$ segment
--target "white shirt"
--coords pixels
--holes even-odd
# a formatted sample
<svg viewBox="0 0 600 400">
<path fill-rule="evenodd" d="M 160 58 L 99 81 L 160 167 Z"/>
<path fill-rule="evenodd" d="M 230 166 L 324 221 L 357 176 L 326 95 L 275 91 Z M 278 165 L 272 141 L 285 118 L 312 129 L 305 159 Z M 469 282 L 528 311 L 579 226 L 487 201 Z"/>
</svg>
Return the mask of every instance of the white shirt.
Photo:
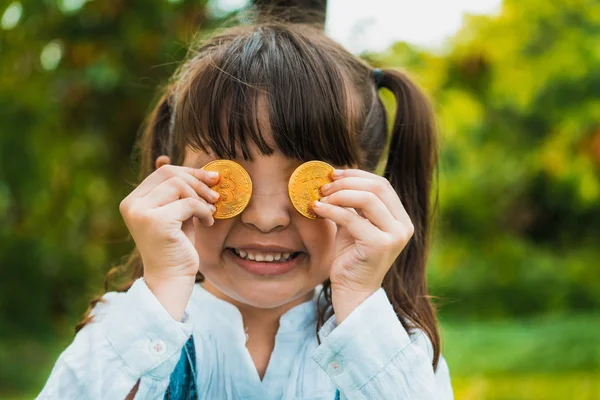
<svg viewBox="0 0 600 400">
<path fill-rule="evenodd" d="M 214 296 L 196 283 L 181 322 L 175 321 L 139 277 L 127 292 L 109 292 L 104 295 L 105 303 L 98 302 L 92 312 L 95 319 L 77 333 L 73 341 L 59 357 L 38 399 L 124 399 L 140 378 L 140 384 L 135 399 L 163 399 L 170 377 L 180 357 L 183 346 L 193 333 L 195 343 L 197 383 L 200 399 L 257 400 L 334 400 L 336 388 L 340 390 L 342 400 L 375 399 L 379 400 L 400 399 L 444 400 L 453 398 L 448 367 L 442 356 L 435 374 L 431 363 L 433 355 L 431 344 L 424 333 L 418 330 L 409 335 L 398 319 L 383 289 L 377 291 L 362 303 L 338 326 L 333 315 L 318 332 L 323 343 L 318 344 L 316 336 L 316 303 L 320 286 L 312 299 L 292 308 L 282 315 L 267 369 L 261 382 L 247 347 L 242 317 L 235 306 Z"/>
</svg>

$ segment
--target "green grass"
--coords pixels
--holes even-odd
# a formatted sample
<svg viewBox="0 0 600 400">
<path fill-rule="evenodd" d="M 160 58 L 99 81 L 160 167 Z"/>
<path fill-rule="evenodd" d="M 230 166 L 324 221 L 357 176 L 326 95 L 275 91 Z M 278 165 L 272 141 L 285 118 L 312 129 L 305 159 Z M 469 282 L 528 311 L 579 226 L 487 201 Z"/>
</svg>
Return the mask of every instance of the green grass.
<svg viewBox="0 0 600 400">
<path fill-rule="evenodd" d="M 528 319 L 478 322 L 462 321 L 442 321 L 443 348 L 442 352 L 448 361 L 452 375 L 461 376 L 488 374 L 551 374 L 571 372 L 600 372 L 600 314 L 533 317 Z"/>
<path fill-rule="evenodd" d="M 564 374 L 550 374 L 546 375 L 528 374 L 518 375 L 453 377 L 453 384 L 455 399 L 460 400 L 589 400 L 600 400 L 600 373 L 566 373 Z"/>
<path fill-rule="evenodd" d="M 600 314 L 534 317 L 526 319 L 498 321 L 442 321 L 443 353 L 449 364 L 456 399 L 463 400 L 596 400 L 600 399 L 600 340 L 598 336 L 600 329 Z"/>
</svg>

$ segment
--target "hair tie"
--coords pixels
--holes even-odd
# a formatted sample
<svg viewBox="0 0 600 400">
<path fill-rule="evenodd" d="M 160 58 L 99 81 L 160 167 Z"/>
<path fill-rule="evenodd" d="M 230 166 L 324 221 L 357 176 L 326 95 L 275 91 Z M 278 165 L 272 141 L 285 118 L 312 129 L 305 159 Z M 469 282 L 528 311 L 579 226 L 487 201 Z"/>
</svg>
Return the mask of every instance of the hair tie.
<svg viewBox="0 0 600 400">
<path fill-rule="evenodd" d="M 382 87 L 383 73 L 381 69 L 379 68 L 375 68 L 374 73 L 374 78 L 375 84 L 377 88 L 378 89 Z"/>
</svg>

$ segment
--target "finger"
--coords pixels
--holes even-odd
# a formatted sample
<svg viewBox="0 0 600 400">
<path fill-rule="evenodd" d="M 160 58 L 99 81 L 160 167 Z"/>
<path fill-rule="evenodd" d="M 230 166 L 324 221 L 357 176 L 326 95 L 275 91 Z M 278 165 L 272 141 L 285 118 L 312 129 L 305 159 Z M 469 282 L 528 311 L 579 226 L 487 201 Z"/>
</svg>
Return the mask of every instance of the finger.
<svg viewBox="0 0 600 400">
<path fill-rule="evenodd" d="M 392 185 L 386 178 L 370 172 L 358 169 L 345 169 L 343 170 L 336 170 L 332 176 L 335 181 L 321 188 L 325 196 L 330 189 L 330 184 L 334 190 L 345 189 L 361 189 L 363 182 L 358 179 L 370 181 L 367 189 L 362 189 L 371 191 L 380 197 L 384 202 L 396 220 L 402 221 L 410 218 L 407 213 L 398 194 Z"/>
<path fill-rule="evenodd" d="M 218 200 L 219 194 L 208 186 L 203 182 L 188 174 L 178 171 L 175 175 L 161 183 L 150 191 L 144 196 L 141 198 L 153 197 L 161 200 L 151 202 L 152 206 L 157 206 L 166 204 L 168 202 L 184 197 L 195 197 L 199 196 L 208 201 L 213 203 Z M 179 188 L 182 194 L 187 192 L 187 196 L 174 197 L 173 188 Z M 165 189 L 165 193 L 161 192 Z M 195 196 L 191 194 L 195 192 Z"/>
<path fill-rule="evenodd" d="M 341 190 L 321 199 L 322 202 L 340 206 L 353 208 L 360 212 L 374 225 L 383 231 L 389 233 L 395 231 L 399 222 L 393 216 L 380 198 L 371 192 L 358 190 Z"/>
<path fill-rule="evenodd" d="M 394 189 L 384 177 L 385 183 L 378 179 L 349 176 L 334 181 L 321 187 L 321 192 L 325 197 L 338 191 L 347 189 L 354 190 L 361 190 L 373 193 L 380 198 L 395 219 L 400 221 L 408 217 L 403 205 Z M 381 178 L 373 174 L 377 178 Z"/>
<path fill-rule="evenodd" d="M 174 176 L 179 176 L 187 182 L 193 187 L 198 186 L 197 181 L 203 182 L 205 186 L 215 186 L 218 182 L 218 173 L 213 173 L 213 171 L 207 171 L 200 169 L 188 167 L 178 166 L 168 164 L 162 166 L 147 177 L 131 192 L 130 196 L 136 198 L 140 198 L 146 195 L 158 185 Z M 198 193 L 203 197 L 205 197 L 202 193 Z"/>
<path fill-rule="evenodd" d="M 216 209 L 213 205 L 206 202 L 205 200 L 188 197 L 189 198 L 180 199 L 172 202 L 157 209 L 155 213 L 162 215 L 164 219 L 175 220 L 183 222 L 193 217 L 197 217 L 204 226 L 212 226 L 214 223 L 213 213 Z"/>
<path fill-rule="evenodd" d="M 186 198 L 190 198 L 199 199 L 200 197 L 192 187 L 179 176 L 174 176 L 158 185 L 145 196 L 139 200 L 144 207 L 152 209 L 153 208 L 157 208 L 179 199 Z"/>
<path fill-rule="evenodd" d="M 369 242 L 375 240 L 381 235 L 381 231 L 374 226 L 370 221 L 360 216 L 356 213 L 342 207 L 332 204 L 315 201 L 312 207 L 316 214 L 324 218 L 330 219 L 338 225 L 345 227 L 354 238 Z"/>
</svg>

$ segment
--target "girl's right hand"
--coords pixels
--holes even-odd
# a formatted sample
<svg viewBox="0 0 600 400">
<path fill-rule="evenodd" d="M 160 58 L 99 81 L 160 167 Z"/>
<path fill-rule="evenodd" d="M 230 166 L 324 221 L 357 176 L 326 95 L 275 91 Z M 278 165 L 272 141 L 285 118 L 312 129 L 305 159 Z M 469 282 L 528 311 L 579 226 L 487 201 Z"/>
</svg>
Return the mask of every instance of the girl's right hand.
<svg viewBox="0 0 600 400">
<path fill-rule="evenodd" d="M 199 257 L 195 247 L 195 231 L 192 217 L 197 217 L 203 226 L 212 226 L 214 222 L 213 214 L 215 210 L 214 202 L 218 199 L 219 194 L 209 188 L 218 182 L 218 173 L 188 167 L 176 166 L 167 164 L 160 167 L 151 174 L 121 202 L 119 208 L 122 216 L 135 242 L 142 259 L 144 271 L 144 279 L 149 283 L 184 281 L 194 283 L 196 274 L 199 268 Z"/>
</svg>

